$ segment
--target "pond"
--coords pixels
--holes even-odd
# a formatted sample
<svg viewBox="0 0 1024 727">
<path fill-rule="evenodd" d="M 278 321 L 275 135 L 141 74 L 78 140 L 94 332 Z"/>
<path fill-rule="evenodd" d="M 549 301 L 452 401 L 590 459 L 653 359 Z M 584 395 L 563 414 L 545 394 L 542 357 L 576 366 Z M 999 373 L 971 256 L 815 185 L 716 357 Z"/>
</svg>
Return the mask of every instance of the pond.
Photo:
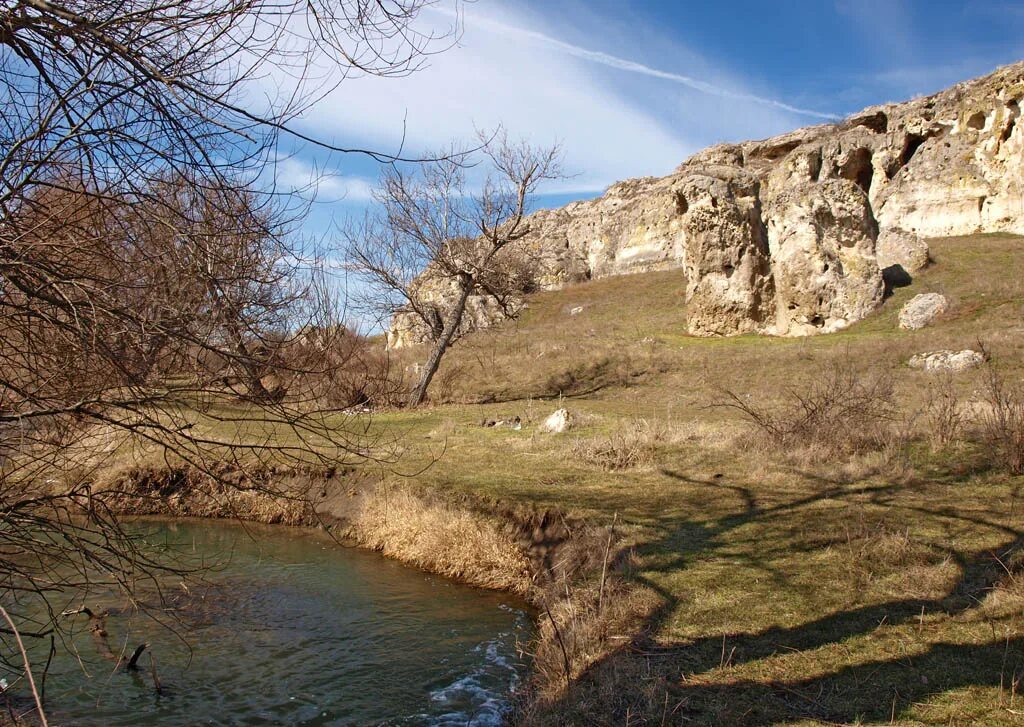
<svg viewBox="0 0 1024 727">
<path fill-rule="evenodd" d="M 141 642 L 150 645 L 138 660 L 139 670 L 128 672 L 104 655 L 85 615 L 73 616 L 77 631 L 55 658 L 46 678 L 46 698 L 51 725 L 273 725 L 478 725 L 499 724 L 527 667 L 520 650 L 531 638 L 532 621 L 523 603 L 512 596 L 474 589 L 397 564 L 377 554 L 345 547 L 319 532 L 299 529 L 247 526 L 218 522 L 138 522 L 147 540 L 213 564 L 201 585 L 186 586 L 176 581 L 162 584 L 174 605 L 168 627 L 125 607 L 113 594 L 90 594 L 90 609 L 108 609 L 105 641 L 113 653 L 130 655 Z"/>
</svg>

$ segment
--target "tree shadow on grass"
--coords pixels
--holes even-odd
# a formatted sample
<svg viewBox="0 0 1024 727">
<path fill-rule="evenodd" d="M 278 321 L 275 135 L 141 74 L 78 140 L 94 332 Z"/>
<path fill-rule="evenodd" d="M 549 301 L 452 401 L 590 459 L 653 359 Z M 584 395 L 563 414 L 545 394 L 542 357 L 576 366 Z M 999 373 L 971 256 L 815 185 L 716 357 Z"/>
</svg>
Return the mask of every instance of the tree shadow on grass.
<svg viewBox="0 0 1024 727">
<path fill-rule="evenodd" d="M 550 711 L 557 721 L 584 724 L 663 724 L 766 725 L 800 719 L 842 723 L 891 720 L 913 708 L 927 717 L 927 699 L 951 690 L 974 687 L 1004 687 L 1008 696 L 1014 680 L 1024 675 L 1024 638 L 994 632 L 984 643 L 946 643 L 923 638 L 900 649 L 897 637 L 872 649 L 864 664 L 835 666 L 836 654 L 810 652 L 874 634 L 882 625 L 912 625 L 925 615 L 941 613 L 952 619 L 966 617 L 1007 574 L 1006 564 L 1024 549 L 1024 532 L 979 516 L 927 504 L 903 505 L 912 512 L 1001 533 L 999 545 L 971 552 L 943 549 L 959 569 L 959 578 L 941 597 L 903 599 L 840 610 L 794 627 L 777 627 L 754 633 L 719 633 L 681 644 L 664 644 L 654 640 L 679 607 L 678 598 L 649 575 L 683 570 L 696 559 L 713 556 L 727 544 L 723 536 L 744 525 L 792 514 L 825 501 L 857 497 L 859 502 L 886 504 L 901 486 L 888 484 L 857 487 L 821 478 L 813 493 L 763 506 L 752 489 L 715 478 L 699 481 L 665 469 L 663 475 L 696 484 L 733 492 L 741 504 L 739 509 L 707 524 L 682 519 L 669 525 L 662 539 L 642 546 L 640 556 L 658 556 L 656 564 L 636 579 L 658 593 L 663 601 L 634 639 L 587 669 L 571 690 Z M 721 669 L 795 654 L 797 667 L 774 664 L 771 678 L 760 681 L 731 677 Z M 750 556 L 748 564 L 771 571 L 771 565 Z M 1015 718 L 1011 711 L 992 705 L 1010 723 Z"/>
</svg>

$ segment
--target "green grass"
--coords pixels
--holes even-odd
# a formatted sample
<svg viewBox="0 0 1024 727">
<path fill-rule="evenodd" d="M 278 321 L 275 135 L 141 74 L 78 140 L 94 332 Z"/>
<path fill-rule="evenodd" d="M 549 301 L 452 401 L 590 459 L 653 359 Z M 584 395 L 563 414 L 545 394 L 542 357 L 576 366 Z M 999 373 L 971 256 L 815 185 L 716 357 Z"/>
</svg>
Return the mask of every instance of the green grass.
<svg viewBox="0 0 1024 727">
<path fill-rule="evenodd" d="M 780 399 L 789 388 L 804 388 L 833 359 L 890 372 L 907 419 L 925 403 L 933 378 L 904 366 L 911 353 L 944 348 L 971 348 L 983 339 L 1010 380 L 1019 382 L 1024 365 L 1024 276 L 1020 275 L 1024 238 L 980 236 L 933 242 L 934 265 L 892 296 L 875 315 L 839 334 L 802 340 L 752 337 L 710 340 L 686 337 L 681 272 L 664 272 L 608 279 L 534 297 L 522 320 L 470 337 L 446 359 L 449 403 L 417 412 L 380 415 L 376 423 L 402 433 L 408 450 L 401 467 L 411 472 L 444 452 L 418 481 L 445 490 L 560 507 L 606 523 L 615 515 L 633 530 L 638 544 L 631 577 L 657 591 L 663 604 L 646 625 L 645 637 L 598 662 L 550 714 L 611 724 L 674 723 L 697 724 L 887 723 L 908 724 L 1018 724 L 1024 722 L 1024 699 L 1015 695 L 1014 679 L 1024 676 L 1024 577 L 1012 565 L 1024 544 L 1023 480 L 1002 474 L 970 442 L 936 454 L 920 442 L 909 447 L 903 463 L 870 454 L 809 462 L 756 445 L 732 411 L 708 407 L 723 388 L 760 400 Z M 574 439 L 607 435 L 635 417 L 659 423 L 669 434 L 654 465 L 611 473 L 571 456 Z M 897 330 L 898 307 L 915 294 L 932 290 L 949 295 L 953 309 L 938 324 L 914 333 Z M 536 424 L 561 404 L 582 420 L 575 431 L 555 436 L 538 433 Z M 523 417 L 523 431 L 480 427 L 482 418 Z M 967 401 L 982 383 L 979 371 L 958 376 L 956 387 Z M 578 375 L 561 400 L 549 384 L 575 370 Z"/>
<path fill-rule="evenodd" d="M 1024 676 L 1024 537 L 1023 480 L 1000 473 L 978 444 L 966 441 L 939 453 L 913 439 L 896 456 L 877 452 L 819 458 L 774 450 L 749 432 L 736 411 L 712 406 L 725 389 L 756 401 L 780 401 L 793 389 L 804 390 L 835 361 L 892 375 L 901 410 L 913 430 L 936 378 L 905 366 L 913 352 L 986 345 L 1010 382 L 1020 382 L 1024 368 L 1024 237 L 980 236 L 932 242 L 934 264 L 869 318 L 841 333 L 806 339 L 764 338 L 697 339 L 686 335 L 683 273 L 670 271 L 605 279 L 533 297 L 522 319 L 468 337 L 447 355 L 433 388 L 434 405 L 417 411 L 378 412 L 372 430 L 399 443 L 405 455 L 384 477 L 452 493 L 559 508 L 604 525 L 617 516 L 636 550 L 625 566 L 627 578 L 656 592 L 660 604 L 637 634 L 627 635 L 541 716 L 551 723 L 644 724 L 1024 724 L 1024 702 L 1014 681 Z M 574 454 L 576 441 L 611 436 L 641 418 L 662 434 L 654 463 L 613 473 Z M 953 308 L 935 325 L 913 333 L 897 329 L 898 310 L 911 296 L 932 290 L 949 296 Z M 571 409 L 579 425 L 562 436 L 539 433 L 538 424 L 559 405 Z M 953 384 L 965 402 L 977 398 L 982 371 L 960 374 Z M 481 420 L 522 418 L 523 430 L 481 427 Z M 422 352 L 404 352 L 398 364 L 410 363 Z"/>
</svg>

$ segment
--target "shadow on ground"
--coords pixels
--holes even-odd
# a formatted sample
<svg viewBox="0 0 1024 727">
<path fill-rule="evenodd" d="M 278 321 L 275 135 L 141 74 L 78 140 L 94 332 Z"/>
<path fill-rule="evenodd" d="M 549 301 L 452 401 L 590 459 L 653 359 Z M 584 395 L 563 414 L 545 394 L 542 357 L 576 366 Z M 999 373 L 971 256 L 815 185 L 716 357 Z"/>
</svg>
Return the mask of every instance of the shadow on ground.
<svg viewBox="0 0 1024 727">
<path fill-rule="evenodd" d="M 851 488 L 844 483 L 820 480 L 815 493 L 762 507 L 752 489 L 714 479 L 699 482 L 667 469 L 662 474 L 711 488 L 731 490 L 742 506 L 711 524 L 682 520 L 666 525 L 663 538 L 642 548 L 639 555 L 673 553 L 637 579 L 660 594 L 663 603 L 649 619 L 643 633 L 585 671 L 570 692 L 550 707 L 558 722 L 600 724 L 768 725 L 804 721 L 838 724 L 899 721 L 913 711 L 913 723 L 932 722 L 928 714 L 946 691 L 976 688 L 1001 688 L 1006 703 L 998 706 L 993 698 L 954 705 L 958 724 L 989 723 L 994 709 L 1000 722 L 1024 724 L 1024 698 L 1010 705 L 1010 696 L 1024 672 L 1024 639 L 1010 623 L 981 616 L 982 599 L 1011 574 L 1009 565 L 1024 552 L 1024 532 L 967 511 L 954 511 L 943 505 L 902 504 L 911 513 L 987 530 L 999 537 L 998 545 L 967 553 L 946 547 L 944 556 L 958 567 L 959 578 L 941 597 L 898 600 L 854 606 L 790 628 L 777 627 L 755 633 L 722 633 L 678 644 L 665 644 L 653 638 L 677 611 L 678 598 L 657 584 L 656 573 L 685 570 L 690 562 L 715 555 L 729 531 L 768 518 L 776 518 L 822 502 L 857 496 L 858 502 L 885 503 L 910 483 Z M 968 643 L 949 643 L 951 622 L 973 623 Z M 761 669 L 758 662 L 793 658 L 800 666 L 788 669 L 777 662 Z M 878 639 L 865 651 L 864 642 L 848 646 L 850 639 Z M 948 711 L 935 722 L 949 724 Z M 815 652 L 838 647 L 839 654 Z M 982 715 L 972 715 L 970 709 L 982 709 Z M 843 658 L 858 649 L 857 658 Z M 763 672 L 763 680 L 749 677 Z"/>
</svg>

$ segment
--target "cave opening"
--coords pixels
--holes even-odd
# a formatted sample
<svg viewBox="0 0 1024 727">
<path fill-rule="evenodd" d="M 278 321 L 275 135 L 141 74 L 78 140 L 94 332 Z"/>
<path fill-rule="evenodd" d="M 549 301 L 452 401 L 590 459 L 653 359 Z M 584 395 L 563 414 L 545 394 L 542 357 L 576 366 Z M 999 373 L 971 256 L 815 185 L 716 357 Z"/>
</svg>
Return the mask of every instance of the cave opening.
<svg viewBox="0 0 1024 727">
<path fill-rule="evenodd" d="M 908 164 L 919 149 L 927 139 L 925 136 L 916 134 L 908 134 L 904 141 L 903 150 L 900 157 L 900 168 L 904 167 Z"/>
<path fill-rule="evenodd" d="M 984 129 L 986 122 L 986 115 L 984 112 L 978 111 L 969 118 L 967 122 L 967 128 L 979 131 Z"/>
<path fill-rule="evenodd" d="M 1002 142 L 1008 141 L 1012 135 L 1015 128 L 1016 121 L 1020 115 L 1020 104 L 1016 101 L 1010 101 L 1007 107 L 1007 112 L 1009 117 L 1006 126 L 1001 135 L 1000 140 Z"/>
</svg>

